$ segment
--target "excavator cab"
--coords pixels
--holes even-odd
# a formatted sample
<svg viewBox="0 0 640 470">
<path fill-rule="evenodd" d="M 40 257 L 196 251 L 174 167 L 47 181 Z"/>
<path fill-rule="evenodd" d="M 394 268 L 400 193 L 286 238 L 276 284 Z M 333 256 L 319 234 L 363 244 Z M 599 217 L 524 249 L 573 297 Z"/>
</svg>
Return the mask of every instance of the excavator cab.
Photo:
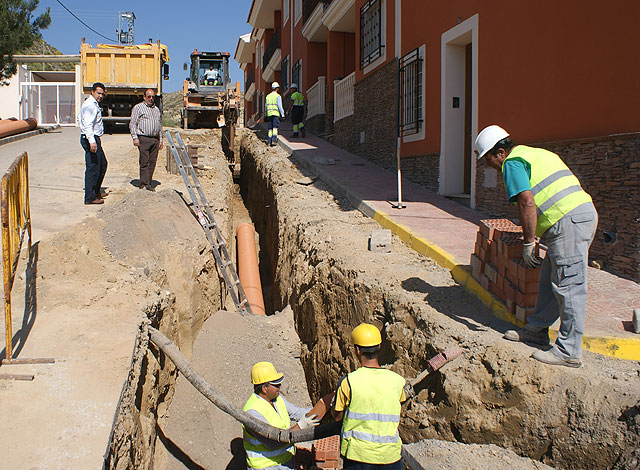
<svg viewBox="0 0 640 470">
<path fill-rule="evenodd" d="M 225 91 L 230 82 L 228 66 L 229 64 L 229 53 L 207 52 L 195 52 L 191 54 L 191 68 L 190 81 L 194 84 L 197 91 L 207 93 Z"/>
</svg>

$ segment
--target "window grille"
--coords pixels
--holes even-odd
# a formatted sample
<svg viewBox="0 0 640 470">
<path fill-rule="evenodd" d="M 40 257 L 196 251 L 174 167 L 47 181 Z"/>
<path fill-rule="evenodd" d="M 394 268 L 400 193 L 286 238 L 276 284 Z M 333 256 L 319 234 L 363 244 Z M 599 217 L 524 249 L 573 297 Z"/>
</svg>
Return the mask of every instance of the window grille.
<svg viewBox="0 0 640 470">
<path fill-rule="evenodd" d="M 289 57 L 288 56 L 282 61 L 281 66 L 281 90 L 285 91 L 288 90 L 289 86 L 288 77 L 289 61 Z"/>
<path fill-rule="evenodd" d="M 362 69 L 380 57 L 384 46 L 382 43 L 382 23 L 381 0 L 367 0 L 360 10 L 360 67 Z"/>
<path fill-rule="evenodd" d="M 289 17 L 290 4 L 289 0 L 283 0 L 283 26 L 288 21 Z"/>
<path fill-rule="evenodd" d="M 419 132 L 423 124 L 422 93 L 422 66 L 423 58 L 420 57 L 420 49 L 418 47 L 400 59 L 399 66 L 399 130 L 400 136 L 405 136 L 415 134 Z"/>
<path fill-rule="evenodd" d="M 302 79 L 302 60 L 298 60 L 294 66 L 292 74 L 292 80 L 291 84 L 296 83 L 297 86 L 299 91 L 302 91 L 301 85 Z"/>
<path fill-rule="evenodd" d="M 298 23 L 302 16 L 302 10 L 303 12 L 302 4 L 303 0 L 294 0 L 295 4 L 295 12 L 294 10 L 295 17 L 295 21 L 296 25 Z"/>
</svg>

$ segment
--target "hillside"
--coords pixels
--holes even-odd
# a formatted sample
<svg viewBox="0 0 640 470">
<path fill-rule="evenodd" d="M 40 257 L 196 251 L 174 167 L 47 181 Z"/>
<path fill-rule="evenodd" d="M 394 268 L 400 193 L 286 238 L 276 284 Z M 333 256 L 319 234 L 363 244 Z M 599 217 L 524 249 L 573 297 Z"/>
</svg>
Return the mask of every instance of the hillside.
<svg viewBox="0 0 640 470">
<path fill-rule="evenodd" d="M 56 48 L 52 46 L 42 39 L 36 39 L 36 40 L 32 46 L 22 50 L 17 54 L 24 55 L 62 55 L 62 53 Z M 39 70 L 56 71 L 74 71 L 74 63 L 51 63 L 43 64 L 33 63 L 28 65 L 30 69 L 35 71 Z"/>
<path fill-rule="evenodd" d="M 168 93 L 163 93 L 162 103 L 163 115 L 163 125 L 170 127 L 180 127 L 181 114 L 183 103 L 182 90 Z"/>
</svg>

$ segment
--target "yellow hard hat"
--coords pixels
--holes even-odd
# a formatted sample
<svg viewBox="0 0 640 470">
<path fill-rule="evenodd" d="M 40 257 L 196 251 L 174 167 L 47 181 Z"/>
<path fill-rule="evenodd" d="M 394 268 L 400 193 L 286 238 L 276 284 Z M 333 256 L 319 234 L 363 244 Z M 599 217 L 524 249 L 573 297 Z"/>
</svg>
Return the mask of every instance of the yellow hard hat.
<svg viewBox="0 0 640 470">
<path fill-rule="evenodd" d="M 258 362 L 252 367 L 251 372 L 251 379 L 253 385 L 257 385 L 267 383 L 279 383 L 283 380 L 284 376 L 282 373 L 278 373 L 275 368 L 273 364 L 269 362 Z"/>
<path fill-rule="evenodd" d="M 362 323 L 353 329 L 351 337 L 353 344 L 358 346 L 365 347 L 370 347 L 380 345 L 382 341 L 380 331 L 374 325 L 366 323 Z"/>
</svg>

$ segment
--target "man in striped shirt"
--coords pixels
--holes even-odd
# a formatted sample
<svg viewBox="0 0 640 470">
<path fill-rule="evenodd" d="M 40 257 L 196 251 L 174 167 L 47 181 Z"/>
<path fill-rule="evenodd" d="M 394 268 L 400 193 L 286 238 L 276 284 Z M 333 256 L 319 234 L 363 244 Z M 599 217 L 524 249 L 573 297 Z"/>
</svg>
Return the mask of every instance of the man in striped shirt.
<svg viewBox="0 0 640 470">
<path fill-rule="evenodd" d="M 150 88 L 145 91 L 143 102 L 133 106 L 130 123 L 130 130 L 134 146 L 138 147 L 139 151 L 140 181 L 139 188 L 151 191 L 155 191 L 152 185 L 152 179 L 156 164 L 158 152 L 163 148 L 161 114 L 160 110 L 155 104 L 155 91 Z"/>
</svg>

